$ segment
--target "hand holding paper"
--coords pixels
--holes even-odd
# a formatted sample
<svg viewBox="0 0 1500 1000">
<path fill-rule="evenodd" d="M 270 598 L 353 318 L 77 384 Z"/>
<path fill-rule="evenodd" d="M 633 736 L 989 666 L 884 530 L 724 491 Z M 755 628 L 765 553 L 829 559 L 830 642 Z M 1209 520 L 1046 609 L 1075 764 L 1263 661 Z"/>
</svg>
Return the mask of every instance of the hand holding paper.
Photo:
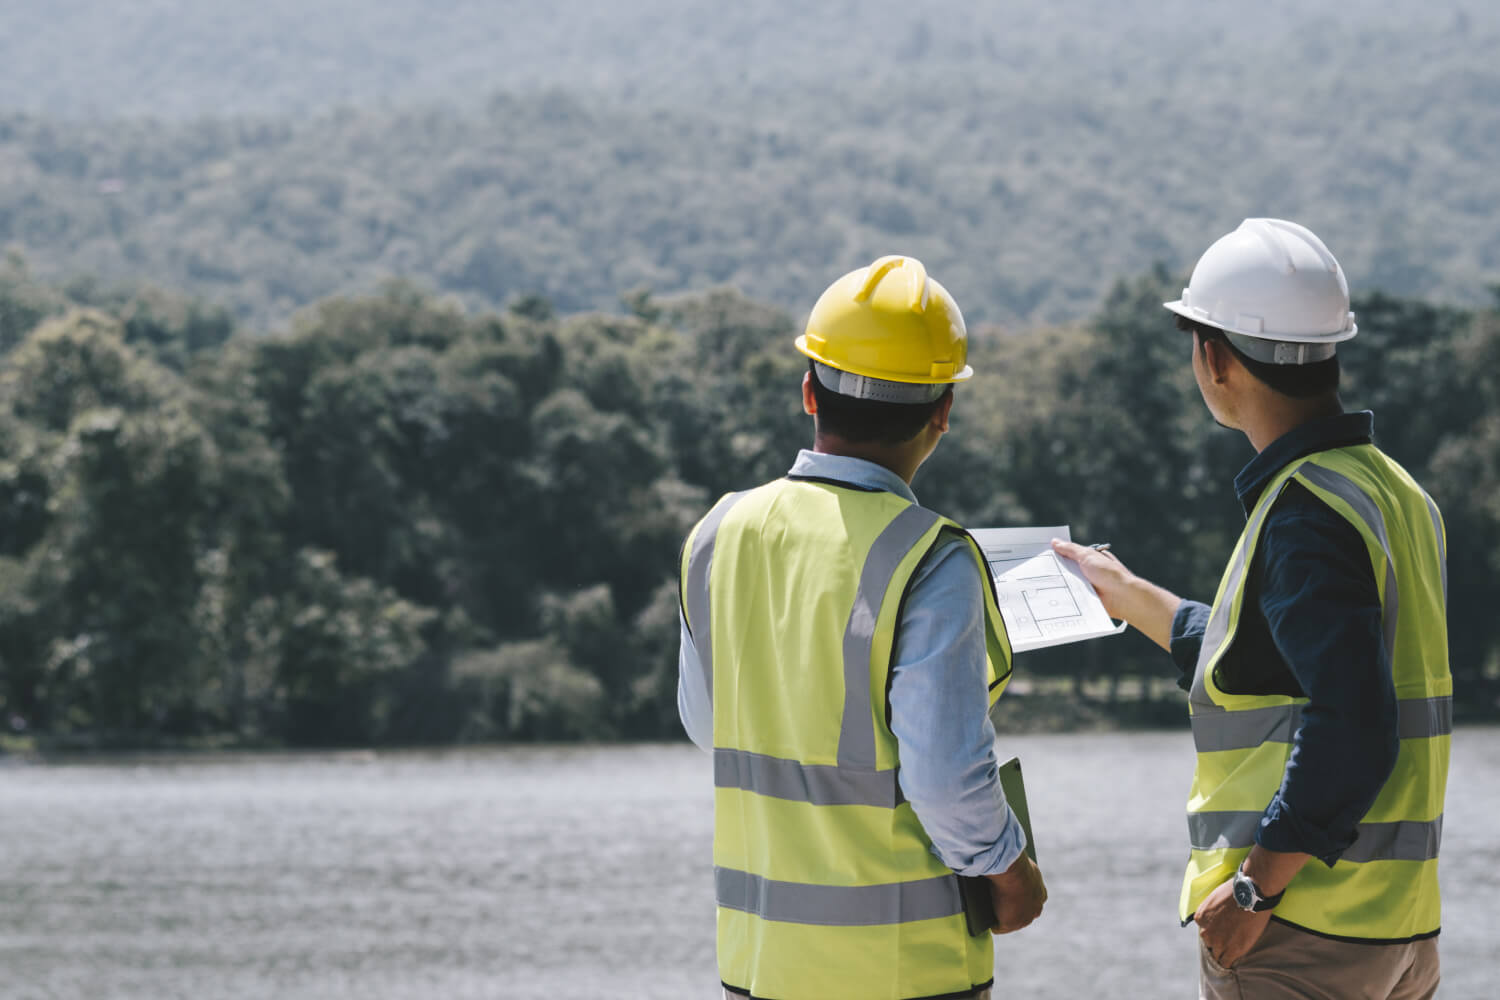
<svg viewBox="0 0 1500 1000">
<path fill-rule="evenodd" d="M 1072 566 L 1085 577 L 1110 617 L 1122 619 L 1136 628 L 1163 648 L 1169 650 L 1173 618 L 1182 600 L 1178 596 L 1133 574 L 1114 554 L 1096 547 L 1078 545 L 1062 537 L 1052 539 L 1051 548 L 1062 558 L 1065 565 Z"/>
<path fill-rule="evenodd" d="M 1112 619 L 1128 620 L 1124 611 L 1130 580 L 1133 575 L 1116 556 L 1105 548 L 1081 545 L 1060 537 L 1050 540 L 1053 551 L 1073 562 L 1095 591 L 1104 609 Z"/>
<path fill-rule="evenodd" d="M 1118 633 L 1126 627 L 1114 623 L 1091 583 L 1074 562 L 1054 552 L 1051 543 L 1054 538 L 1069 539 L 1068 526 L 1000 529 L 982 529 L 971 532 L 984 553 L 994 578 L 1000 610 L 1006 625 L 1012 649 L 1019 652 Z M 1112 558 L 1097 550 L 1083 549 L 1099 553 L 1099 558 Z"/>
</svg>

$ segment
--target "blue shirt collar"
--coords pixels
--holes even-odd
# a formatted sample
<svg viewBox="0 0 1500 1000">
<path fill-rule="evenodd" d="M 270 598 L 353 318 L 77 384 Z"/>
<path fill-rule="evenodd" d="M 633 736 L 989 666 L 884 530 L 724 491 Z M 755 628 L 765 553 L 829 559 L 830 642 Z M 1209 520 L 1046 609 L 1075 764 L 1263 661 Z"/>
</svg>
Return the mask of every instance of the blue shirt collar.
<svg viewBox="0 0 1500 1000">
<path fill-rule="evenodd" d="M 1316 452 L 1344 446 L 1372 443 L 1373 427 L 1373 412 L 1366 410 L 1313 420 L 1292 429 L 1266 447 L 1240 471 L 1235 480 L 1235 490 L 1247 514 L 1252 510 L 1263 489 L 1276 474 L 1298 458 Z"/>
<path fill-rule="evenodd" d="M 917 502 L 911 487 L 894 472 L 876 463 L 853 457 L 821 453 L 802 449 L 787 475 L 800 477 L 838 481 L 864 488 L 891 492 L 913 503 Z"/>
</svg>

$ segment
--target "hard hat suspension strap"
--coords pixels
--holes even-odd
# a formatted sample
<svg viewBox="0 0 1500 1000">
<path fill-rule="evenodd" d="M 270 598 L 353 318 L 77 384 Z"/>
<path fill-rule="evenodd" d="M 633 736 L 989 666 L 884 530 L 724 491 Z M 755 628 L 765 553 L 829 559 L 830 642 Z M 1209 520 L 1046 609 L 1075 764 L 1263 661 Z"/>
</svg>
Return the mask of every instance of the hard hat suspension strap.
<svg viewBox="0 0 1500 1000">
<path fill-rule="evenodd" d="M 933 402 L 942 396 L 949 386 L 946 382 L 933 384 L 897 382 L 869 377 L 838 370 L 821 362 L 813 361 L 813 368 L 817 378 L 826 389 L 839 395 L 882 402 L 906 404 L 920 404 Z"/>
<path fill-rule="evenodd" d="M 1336 343 L 1313 343 L 1276 341 L 1247 336 L 1225 330 L 1224 334 L 1230 343 L 1241 353 L 1255 361 L 1275 365 L 1293 365 L 1310 364 L 1327 360 L 1335 355 Z"/>
</svg>

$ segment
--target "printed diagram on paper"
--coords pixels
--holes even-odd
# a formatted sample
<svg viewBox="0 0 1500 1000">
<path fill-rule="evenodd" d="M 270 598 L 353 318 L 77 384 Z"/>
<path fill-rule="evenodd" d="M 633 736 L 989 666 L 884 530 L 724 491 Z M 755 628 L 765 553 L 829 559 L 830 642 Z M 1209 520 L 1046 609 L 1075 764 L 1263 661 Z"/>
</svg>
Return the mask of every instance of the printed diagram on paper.
<svg viewBox="0 0 1500 1000">
<path fill-rule="evenodd" d="M 974 530 L 972 534 L 981 546 L 995 581 L 999 608 L 1006 625 L 1012 649 L 1019 652 L 1123 632 L 1125 624 L 1117 625 L 1109 618 L 1093 588 L 1070 561 L 1059 557 L 1050 548 L 1051 538 L 1071 539 L 1068 526 Z"/>
</svg>

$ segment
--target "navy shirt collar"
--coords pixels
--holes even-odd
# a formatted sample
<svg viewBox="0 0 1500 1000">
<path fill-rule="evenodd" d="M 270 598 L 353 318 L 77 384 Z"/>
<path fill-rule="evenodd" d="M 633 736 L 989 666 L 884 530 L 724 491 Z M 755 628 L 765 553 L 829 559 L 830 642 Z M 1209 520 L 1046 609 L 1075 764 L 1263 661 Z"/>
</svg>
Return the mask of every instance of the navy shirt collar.
<svg viewBox="0 0 1500 1000">
<path fill-rule="evenodd" d="M 1252 510 L 1263 489 L 1276 474 L 1298 458 L 1316 452 L 1339 447 L 1372 443 L 1373 412 L 1366 410 L 1317 419 L 1300 425 L 1272 442 L 1244 467 L 1235 478 L 1235 490 L 1247 514 Z"/>
</svg>

